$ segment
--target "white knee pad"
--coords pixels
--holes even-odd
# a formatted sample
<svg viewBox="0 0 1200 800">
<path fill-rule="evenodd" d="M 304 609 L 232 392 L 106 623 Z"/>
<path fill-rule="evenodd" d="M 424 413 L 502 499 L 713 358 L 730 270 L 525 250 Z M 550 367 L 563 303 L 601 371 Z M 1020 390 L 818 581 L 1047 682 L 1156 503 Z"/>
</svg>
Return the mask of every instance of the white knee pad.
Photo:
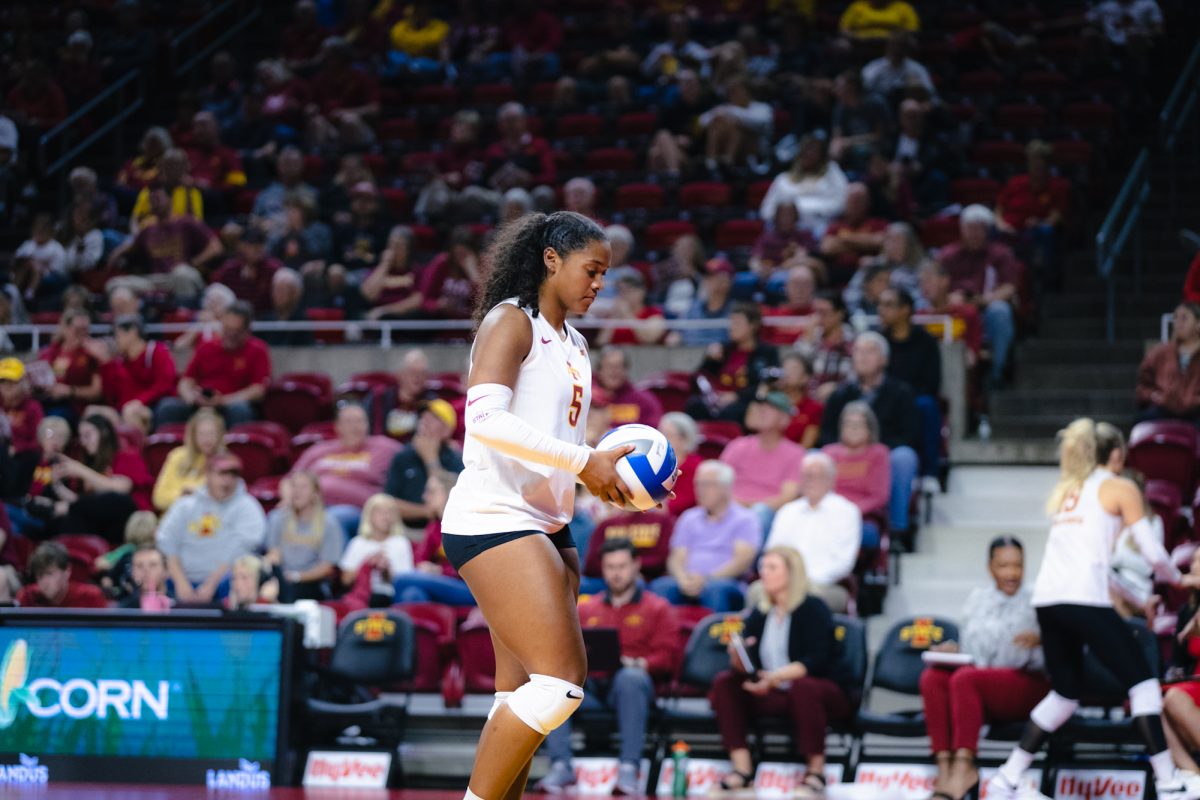
<svg viewBox="0 0 1200 800">
<path fill-rule="evenodd" d="M 1052 690 L 1031 712 L 1030 719 L 1041 729 L 1048 732 L 1054 732 L 1070 719 L 1078 707 L 1078 701 L 1065 698 Z"/>
<path fill-rule="evenodd" d="M 512 695 L 512 692 L 504 691 L 498 691 L 494 693 L 494 701 L 492 706 L 487 715 L 487 719 L 490 720 L 499 709 L 506 704 L 507 699 Z"/>
<path fill-rule="evenodd" d="M 1131 716 L 1154 715 L 1161 715 L 1163 707 L 1161 688 L 1158 679 L 1148 679 L 1131 687 L 1128 693 L 1130 699 L 1131 711 Z"/>
<path fill-rule="evenodd" d="M 584 694 L 582 688 L 566 681 L 548 675 L 530 674 L 530 681 L 516 689 L 506 700 L 507 707 L 528 726 L 544 736 L 561 725 L 580 707 Z"/>
</svg>

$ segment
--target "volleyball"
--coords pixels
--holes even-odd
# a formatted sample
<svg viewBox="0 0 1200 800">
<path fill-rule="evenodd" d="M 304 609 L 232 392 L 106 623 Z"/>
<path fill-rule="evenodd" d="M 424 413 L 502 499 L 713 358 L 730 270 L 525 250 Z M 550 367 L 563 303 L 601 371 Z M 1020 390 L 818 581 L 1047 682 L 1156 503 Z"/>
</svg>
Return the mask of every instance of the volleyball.
<svg viewBox="0 0 1200 800">
<path fill-rule="evenodd" d="M 627 424 L 618 427 L 607 433 L 597 444 L 597 450 L 609 450 L 630 444 L 634 445 L 636 449 L 617 462 L 616 467 L 618 473 L 632 495 L 625 508 L 630 511 L 647 511 L 667 499 L 674 484 L 677 461 L 675 452 L 665 436 L 655 428 L 642 424 Z"/>
</svg>

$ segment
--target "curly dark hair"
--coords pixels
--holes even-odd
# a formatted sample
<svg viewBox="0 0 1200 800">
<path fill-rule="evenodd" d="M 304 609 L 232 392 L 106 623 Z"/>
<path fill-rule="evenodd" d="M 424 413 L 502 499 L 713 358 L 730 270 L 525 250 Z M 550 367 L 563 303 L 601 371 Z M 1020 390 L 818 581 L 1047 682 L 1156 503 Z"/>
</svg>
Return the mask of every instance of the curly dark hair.
<svg viewBox="0 0 1200 800">
<path fill-rule="evenodd" d="M 546 248 L 553 248 L 562 259 L 592 242 L 607 240 L 603 229 L 591 219 L 575 212 L 561 211 L 550 214 L 529 213 L 500 228 L 484 257 L 485 267 L 488 271 L 484 290 L 473 316 L 476 330 L 490 310 L 507 298 L 516 297 L 520 305 L 530 309 L 537 316 L 539 290 L 547 275 L 543 254 Z"/>
</svg>

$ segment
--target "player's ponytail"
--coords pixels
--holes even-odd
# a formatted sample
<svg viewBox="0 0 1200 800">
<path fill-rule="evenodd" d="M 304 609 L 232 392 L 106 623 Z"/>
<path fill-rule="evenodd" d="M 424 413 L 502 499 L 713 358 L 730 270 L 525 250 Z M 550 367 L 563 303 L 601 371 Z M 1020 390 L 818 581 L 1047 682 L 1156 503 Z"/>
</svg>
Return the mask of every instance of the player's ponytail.
<svg viewBox="0 0 1200 800">
<path fill-rule="evenodd" d="M 501 227 L 483 259 L 483 267 L 486 273 L 485 285 L 474 315 L 476 329 L 490 310 L 507 298 L 516 297 L 520 305 L 538 313 L 538 297 L 541 286 L 547 275 L 544 253 L 547 248 L 553 248 L 561 259 L 593 242 L 606 240 L 604 230 L 591 219 L 575 212 L 560 211 L 549 215 L 538 213 L 527 214 Z"/>
<path fill-rule="evenodd" d="M 1097 427 L 1094 421 L 1089 418 L 1080 418 L 1071 423 L 1059 433 L 1060 478 L 1051 494 L 1046 506 L 1048 514 L 1054 514 L 1059 511 L 1066 497 L 1072 492 L 1080 489 L 1097 464 Z"/>
</svg>

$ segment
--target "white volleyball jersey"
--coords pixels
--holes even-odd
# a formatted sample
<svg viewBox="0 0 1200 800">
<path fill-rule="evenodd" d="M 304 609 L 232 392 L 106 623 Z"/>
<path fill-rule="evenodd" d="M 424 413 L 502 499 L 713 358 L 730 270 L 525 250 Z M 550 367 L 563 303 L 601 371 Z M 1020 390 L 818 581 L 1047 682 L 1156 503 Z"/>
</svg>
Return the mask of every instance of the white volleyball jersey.
<svg viewBox="0 0 1200 800">
<path fill-rule="evenodd" d="M 477 535 L 530 530 L 557 532 L 572 518 L 577 477 L 566 471 L 501 454 L 467 434 L 463 450 L 464 469 L 450 493 L 442 521 L 442 532 L 458 535 Z M 586 340 L 570 324 L 564 324 L 566 339 L 540 315 L 534 316 L 529 309 L 522 308 L 532 324 L 532 345 L 520 368 L 509 411 L 542 433 L 576 445 L 585 445 L 586 420 L 590 405 L 592 380 Z M 517 306 L 515 298 L 503 302 Z"/>
<path fill-rule="evenodd" d="M 1098 493 L 1104 481 L 1115 476 L 1109 470 L 1097 467 L 1078 491 L 1068 494 L 1057 513 L 1053 514 L 1049 537 L 1032 597 L 1034 607 L 1061 604 L 1073 604 L 1091 606 L 1111 606 L 1109 591 L 1109 577 L 1114 544 L 1123 526 L 1122 517 L 1104 510 Z"/>
</svg>

